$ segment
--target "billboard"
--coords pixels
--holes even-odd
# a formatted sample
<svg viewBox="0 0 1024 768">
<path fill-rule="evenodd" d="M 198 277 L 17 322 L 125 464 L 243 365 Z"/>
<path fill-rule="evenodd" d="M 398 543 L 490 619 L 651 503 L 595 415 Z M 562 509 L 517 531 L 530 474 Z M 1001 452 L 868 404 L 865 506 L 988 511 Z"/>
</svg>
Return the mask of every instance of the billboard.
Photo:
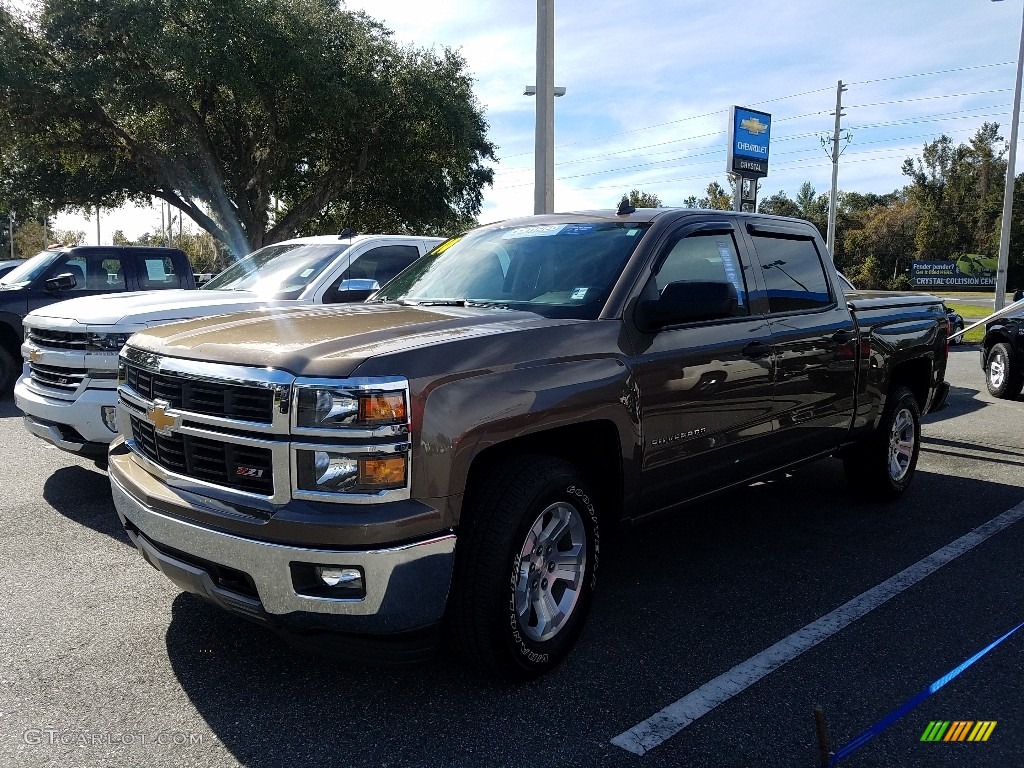
<svg viewBox="0 0 1024 768">
<path fill-rule="evenodd" d="M 910 277 L 913 287 L 927 290 L 944 289 L 987 290 L 995 288 L 995 260 L 976 254 L 963 254 L 955 261 L 914 261 L 911 265 Z"/>
<path fill-rule="evenodd" d="M 733 105 L 730 109 L 729 132 L 729 144 L 727 160 L 727 170 L 748 177 L 762 177 L 767 175 L 768 169 L 771 120 L 771 114 Z"/>
</svg>

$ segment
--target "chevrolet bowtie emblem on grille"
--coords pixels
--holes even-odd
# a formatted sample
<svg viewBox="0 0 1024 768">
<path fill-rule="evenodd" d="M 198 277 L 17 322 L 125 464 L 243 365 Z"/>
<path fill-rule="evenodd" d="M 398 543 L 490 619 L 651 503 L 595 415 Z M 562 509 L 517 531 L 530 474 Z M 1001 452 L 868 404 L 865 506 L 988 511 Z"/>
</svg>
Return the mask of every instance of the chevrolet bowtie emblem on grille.
<svg viewBox="0 0 1024 768">
<path fill-rule="evenodd" d="M 740 121 L 740 127 L 752 134 L 756 136 L 767 131 L 768 125 L 761 122 L 757 117 L 751 117 Z"/>
<path fill-rule="evenodd" d="M 177 416 L 166 414 L 170 404 L 162 401 L 158 401 L 146 411 L 147 419 L 151 422 L 157 432 L 165 434 L 170 432 L 171 428 L 177 425 L 179 420 Z"/>
<path fill-rule="evenodd" d="M 41 355 L 40 350 L 33 348 L 29 354 L 29 361 L 34 363 L 38 361 Z"/>
</svg>

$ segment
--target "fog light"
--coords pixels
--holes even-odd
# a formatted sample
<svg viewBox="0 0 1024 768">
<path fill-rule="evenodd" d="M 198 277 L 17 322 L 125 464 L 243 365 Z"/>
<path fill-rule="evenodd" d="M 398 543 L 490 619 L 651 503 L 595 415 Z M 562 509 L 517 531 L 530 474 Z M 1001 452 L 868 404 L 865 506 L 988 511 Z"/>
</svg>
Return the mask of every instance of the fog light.
<svg viewBox="0 0 1024 768">
<path fill-rule="evenodd" d="M 117 433 L 116 414 L 116 406 L 101 406 L 101 414 L 102 420 L 106 427 L 113 433 Z"/>
<path fill-rule="evenodd" d="M 354 568 L 333 566 L 316 566 L 315 570 L 317 575 L 324 584 L 329 587 L 337 587 L 348 588 L 362 591 L 362 573 L 358 568 Z"/>
</svg>

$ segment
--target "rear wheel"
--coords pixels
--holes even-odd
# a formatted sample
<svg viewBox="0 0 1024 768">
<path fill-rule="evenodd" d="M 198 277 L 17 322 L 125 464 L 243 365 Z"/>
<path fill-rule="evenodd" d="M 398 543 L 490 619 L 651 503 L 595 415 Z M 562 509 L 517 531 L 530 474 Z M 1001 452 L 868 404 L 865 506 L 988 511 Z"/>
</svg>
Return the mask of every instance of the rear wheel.
<svg viewBox="0 0 1024 768">
<path fill-rule="evenodd" d="M 846 477 L 852 491 L 868 498 L 891 500 L 900 496 L 909 486 L 916 469 L 920 445 L 920 411 L 917 401 L 909 389 L 901 387 L 889 394 L 878 429 L 860 444 L 849 449 L 843 458 Z"/>
<path fill-rule="evenodd" d="M 1013 362 L 1009 344 L 999 343 L 992 346 L 986 361 L 986 382 L 988 390 L 994 397 L 1012 399 L 1019 395 L 1024 387 L 1024 370 Z"/>
<path fill-rule="evenodd" d="M 962 323 L 956 323 L 952 325 L 950 332 L 951 335 L 959 332 L 963 330 L 964 326 Z M 951 345 L 957 345 L 962 344 L 964 340 L 962 335 L 960 335 L 955 338 L 950 340 Z"/>
<path fill-rule="evenodd" d="M 456 562 L 449 612 L 448 639 L 456 652 L 483 670 L 502 677 L 529 678 L 549 671 L 568 655 L 579 636 L 589 610 L 597 566 L 599 526 L 592 495 L 580 473 L 569 463 L 549 457 L 519 456 L 492 473 L 469 495 L 456 551 Z"/>
</svg>

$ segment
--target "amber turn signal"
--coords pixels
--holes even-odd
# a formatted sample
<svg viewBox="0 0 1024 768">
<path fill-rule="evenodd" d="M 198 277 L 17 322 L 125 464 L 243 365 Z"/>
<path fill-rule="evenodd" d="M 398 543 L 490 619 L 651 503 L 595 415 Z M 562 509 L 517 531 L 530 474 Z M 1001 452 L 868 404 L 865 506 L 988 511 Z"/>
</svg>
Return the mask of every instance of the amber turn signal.
<svg viewBox="0 0 1024 768">
<path fill-rule="evenodd" d="M 359 421 L 366 423 L 406 421 L 406 407 L 404 394 L 400 392 L 393 393 L 376 393 L 359 396 Z"/>
<path fill-rule="evenodd" d="M 365 488 L 387 488 L 404 487 L 406 479 L 407 456 L 399 456 L 377 459 L 362 459 L 359 463 L 359 485 Z"/>
</svg>

